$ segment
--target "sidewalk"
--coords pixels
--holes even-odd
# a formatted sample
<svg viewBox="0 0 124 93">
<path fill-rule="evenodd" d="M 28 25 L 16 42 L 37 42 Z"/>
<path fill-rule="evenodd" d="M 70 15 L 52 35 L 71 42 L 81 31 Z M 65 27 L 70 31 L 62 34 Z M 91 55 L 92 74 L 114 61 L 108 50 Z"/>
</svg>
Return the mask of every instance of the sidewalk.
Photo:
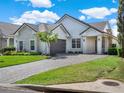
<svg viewBox="0 0 124 93">
<path fill-rule="evenodd" d="M 124 93 L 124 83 L 114 80 L 105 79 L 101 79 L 93 82 L 80 83 L 66 84 L 54 85 L 48 86 L 54 88 L 71 89 L 81 91 L 81 90 L 90 91 L 104 93 Z M 104 83 L 102 82 L 107 81 L 116 82 L 112 84 L 113 83 L 109 83 L 113 85 L 110 86 L 102 84 Z"/>
<path fill-rule="evenodd" d="M 46 93 L 51 93 L 52 90 L 52 93 L 124 93 L 124 83 L 114 80 L 105 79 L 101 79 L 93 82 L 77 83 L 67 84 L 53 85 L 45 86 L 39 85 L 23 84 L 0 84 L 0 93 L 1 93 L 1 89 L 2 91 L 6 90 L 7 92 L 4 93 L 11 93 L 12 90 L 12 93 L 20 93 L 22 90 L 22 93 L 43 93 L 41 92 Z M 112 86 L 104 85 L 103 82 L 104 82 L 107 81 L 108 85 L 109 84 Z M 108 82 L 109 80 L 109 83 Z M 48 92 L 45 92 L 46 91 Z"/>
</svg>

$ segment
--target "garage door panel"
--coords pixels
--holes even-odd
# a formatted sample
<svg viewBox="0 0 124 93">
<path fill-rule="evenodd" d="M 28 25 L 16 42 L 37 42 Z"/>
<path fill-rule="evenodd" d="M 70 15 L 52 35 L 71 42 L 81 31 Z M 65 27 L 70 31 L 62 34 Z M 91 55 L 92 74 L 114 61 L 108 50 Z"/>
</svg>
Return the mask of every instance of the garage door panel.
<svg viewBox="0 0 124 93">
<path fill-rule="evenodd" d="M 65 53 L 66 49 L 66 40 L 60 40 L 60 38 L 57 42 L 53 43 L 51 43 L 50 48 L 50 53 L 54 54 L 57 53 Z"/>
</svg>

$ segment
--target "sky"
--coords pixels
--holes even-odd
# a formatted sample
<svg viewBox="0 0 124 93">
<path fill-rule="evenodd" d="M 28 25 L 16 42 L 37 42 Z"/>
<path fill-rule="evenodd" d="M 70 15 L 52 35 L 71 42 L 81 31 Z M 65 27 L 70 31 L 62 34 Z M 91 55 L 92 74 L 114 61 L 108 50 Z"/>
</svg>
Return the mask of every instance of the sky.
<svg viewBox="0 0 124 93">
<path fill-rule="evenodd" d="M 117 28 L 116 23 L 117 23 L 116 19 L 117 19 L 118 0 L 0 0 L 0 12 L 1 10 L 0 17 L 0 21 L 5 22 L 7 22 L 20 25 L 24 23 L 29 23 L 36 24 L 41 22 L 44 23 L 53 23 L 55 22 L 65 14 L 68 14 L 78 19 L 88 23 L 98 22 L 105 21 L 109 21 L 113 30 L 114 35 L 116 36 L 117 34 Z"/>
</svg>

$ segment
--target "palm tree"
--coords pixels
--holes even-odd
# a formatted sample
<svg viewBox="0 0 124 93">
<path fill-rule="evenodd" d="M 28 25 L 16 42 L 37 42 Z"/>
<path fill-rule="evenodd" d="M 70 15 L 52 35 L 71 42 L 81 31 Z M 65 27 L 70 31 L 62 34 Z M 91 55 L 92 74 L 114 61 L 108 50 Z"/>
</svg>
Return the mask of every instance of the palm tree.
<svg viewBox="0 0 124 93">
<path fill-rule="evenodd" d="M 46 43 L 48 47 L 48 49 L 50 49 L 50 43 L 52 43 L 57 42 L 58 38 L 58 35 L 53 33 L 51 32 L 53 31 L 49 31 L 45 32 L 38 32 L 37 34 L 40 40 L 44 42 L 46 42 Z M 50 50 L 48 50 L 49 51 L 50 53 Z M 46 48 L 47 50 L 47 47 Z"/>
<path fill-rule="evenodd" d="M 124 14 L 123 16 L 124 12 L 124 0 L 119 0 L 119 4 L 118 13 L 118 24 L 117 22 L 119 34 L 119 36 L 120 34 L 119 39 L 121 39 L 122 53 L 122 58 L 124 58 Z"/>
</svg>

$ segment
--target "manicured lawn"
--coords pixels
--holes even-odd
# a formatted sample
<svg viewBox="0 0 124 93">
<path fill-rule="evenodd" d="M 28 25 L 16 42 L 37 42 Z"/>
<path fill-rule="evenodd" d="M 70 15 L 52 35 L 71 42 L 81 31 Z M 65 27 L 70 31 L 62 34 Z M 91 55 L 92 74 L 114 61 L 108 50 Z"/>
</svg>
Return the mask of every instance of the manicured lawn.
<svg viewBox="0 0 124 93">
<path fill-rule="evenodd" d="M 115 56 L 109 56 L 105 58 L 99 59 L 85 63 L 78 64 L 70 66 L 65 67 L 52 70 L 42 73 L 35 75 L 32 76 L 26 79 L 16 82 L 16 83 L 23 84 L 21 83 L 26 84 L 43 84 L 45 85 L 52 84 L 69 83 L 80 82 L 93 81 L 100 78 L 108 78 L 115 79 L 119 80 L 124 81 L 124 76 L 121 72 L 120 74 L 119 68 L 119 64 L 120 58 Z"/>
<path fill-rule="evenodd" d="M 21 64 L 27 63 L 35 61 L 42 60 L 47 58 L 47 56 L 0 56 L 0 67 L 4 67 L 16 65 Z"/>
</svg>

